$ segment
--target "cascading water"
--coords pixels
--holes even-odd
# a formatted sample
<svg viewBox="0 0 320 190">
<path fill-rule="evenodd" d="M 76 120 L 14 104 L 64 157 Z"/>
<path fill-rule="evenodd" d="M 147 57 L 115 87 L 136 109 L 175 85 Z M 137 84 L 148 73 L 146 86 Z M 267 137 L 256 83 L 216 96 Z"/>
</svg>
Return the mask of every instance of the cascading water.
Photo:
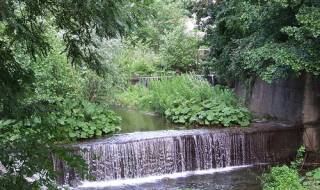
<svg viewBox="0 0 320 190">
<path fill-rule="evenodd" d="M 126 134 L 122 134 L 105 139 L 82 143 L 74 146 L 79 147 L 81 154 L 89 166 L 89 173 L 96 178 L 97 181 L 107 181 L 112 180 L 138 178 L 183 172 L 187 171 L 206 170 L 214 168 L 222 168 L 230 166 L 238 166 L 263 163 L 273 163 L 287 161 L 294 157 L 296 149 L 300 146 L 301 138 L 300 132 L 297 128 L 268 126 L 270 127 L 255 127 L 243 129 L 239 128 L 212 130 L 207 129 L 191 130 L 184 130 L 180 131 L 174 130 L 150 132 L 139 132 Z M 56 160 L 55 163 L 57 170 L 62 171 L 64 175 L 60 182 L 64 184 L 69 184 L 75 180 L 80 180 L 75 173 L 61 162 Z"/>
</svg>

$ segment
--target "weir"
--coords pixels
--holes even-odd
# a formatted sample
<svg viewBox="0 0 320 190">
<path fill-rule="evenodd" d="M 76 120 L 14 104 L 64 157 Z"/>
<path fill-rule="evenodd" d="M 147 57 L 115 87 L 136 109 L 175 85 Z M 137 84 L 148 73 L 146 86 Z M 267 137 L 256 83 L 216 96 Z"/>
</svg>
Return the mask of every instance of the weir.
<svg viewBox="0 0 320 190">
<path fill-rule="evenodd" d="M 301 144 L 302 138 L 301 129 L 287 124 L 273 123 L 255 123 L 252 127 L 248 128 L 212 129 L 180 130 L 155 131 L 151 132 L 138 132 L 125 134 L 121 134 L 108 138 L 78 144 L 74 146 L 79 148 L 79 153 L 82 155 L 89 167 L 89 173 L 96 178 L 97 181 L 106 181 L 110 180 L 138 178 L 183 172 L 187 171 L 206 170 L 214 168 L 222 168 L 230 166 L 237 166 L 266 163 L 278 163 L 288 161 L 294 158 L 296 151 Z M 60 181 L 63 184 L 70 184 L 77 180 L 81 180 L 73 170 L 69 168 L 60 161 L 56 160 L 55 165 L 56 169 L 64 174 Z"/>
</svg>

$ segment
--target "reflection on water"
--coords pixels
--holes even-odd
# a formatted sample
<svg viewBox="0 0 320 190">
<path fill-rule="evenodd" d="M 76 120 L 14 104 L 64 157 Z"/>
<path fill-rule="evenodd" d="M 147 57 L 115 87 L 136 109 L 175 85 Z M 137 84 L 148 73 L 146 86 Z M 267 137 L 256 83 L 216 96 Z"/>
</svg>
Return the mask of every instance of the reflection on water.
<svg viewBox="0 0 320 190">
<path fill-rule="evenodd" d="M 146 113 L 136 110 L 129 110 L 125 108 L 114 108 L 114 111 L 119 114 L 122 118 L 122 122 L 121 126 L 122 128 L 121 133 L 137 132 L 142 131 L 152 131 L 161 130 L 172 129 L 173 127 L 170 123 L 166 121 L 166 119 L 157 115 L 149 114 L 151 113 Z"/>
<path fill-rule="evenodd" d="M 161 179 L 157 181 L 152 181 L 141 184 L 135 184 L 138 182 L 132 182 L 132 184 L 127 184 L 115 186 L 111 185 L 106 187 L 98 187 L 98 185 L 93 188 L 87 187 L 79 188 L 79 190 L 143 190 L 262 190 L 261 183 L 261 177 L 262 169 L 255 168 L 241 168 L 240 169 L 223 171 L 210 174 L 196 175 L 191 175 L 186 177 L 174 178 L 166 177 Z M 141 179 L 136 179 L 134 180 L 138 181 Z"/>
</svg>

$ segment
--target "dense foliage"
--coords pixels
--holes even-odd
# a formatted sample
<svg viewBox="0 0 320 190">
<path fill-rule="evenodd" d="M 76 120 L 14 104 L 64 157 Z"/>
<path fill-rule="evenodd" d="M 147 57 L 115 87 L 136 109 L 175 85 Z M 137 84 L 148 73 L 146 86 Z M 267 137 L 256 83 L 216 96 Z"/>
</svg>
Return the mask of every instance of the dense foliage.
<svg viewBox="0 0 320 190">
<path fill-rule="evenodd" d="M 285 165 L 272 167 L 270 172 L 264 174 L 262 179 L 263 185 L 263 190 L 280 190 L 284 189 L 293 190 L 315 190 L 320 189 L 320 172 L 319 168 L 309 171 L 305 174 L 301 176 L 300 171 L 303 166 L 304 161 L 305 147 L 300 147 L 297 152 L 296 160 L 292 161 L 290 166 Z"/>
<path fill-rule="evenodd" d="M 119 102 L 126 105 L 137 106 L 155 111 L 165 115 L 171 122 L 178 124 L 186 124 L 204 126 L 224 126 L 228 127 L 233 125 L 248 126 L 250 122 L 250 112 L 239 104 L 234 94 L 229 90 L 218 86 L 213 87 L 207 82 L 188 75 L 183 76 L 179 76 L 159 81 L 152 81 L 148 86 L 148 88 L 140 86 L 131 87 L 130 89 L 119 96 Z"/>
<path fill-rule="evenodd" d="M 103 106 L 83 100 L 81 101 L 69 100 L 65 100 L 61 105 L 61 111 L 51 116 L 56 119 L 57 125 L 61 127 L 64 134 L 68 134 L 69 139 L 83 139 L 102 136 L 103 134 L 107 134 L 115 132 L 120 129 L 120 123 L 121 119 L 114 112 L 107 109 Z"/>
<path fill-rule="evenodd" d="M 54 189 L 54 184 L 52 180 L 59 174 L 54 169 L 52 165 L 52 156 L 55 156 L 66 161 L 66 162 L 70 167 L 74 167 L 80 174 L 86 171 L 86 168 L 84 162 L 76 156 L 71 156 L 65 152 L 69 150 L 56 145 L 56 138 L 59 134 L 54 125 L 51 125 L 51 118 L 44 119 L 37 117 L 33 117 L 22 121 L 8 120 L 0 120 L 0 129 L 1 131 L 0 136 L 1 140 L 0 147 L 1 152 L 0 157 L 1 162 L 0 165 L 0 183 L 1 181 L 0 190 L 17 189 L 38 189 L 42 186 L 46 186 L 51 189 Z"/>
<path fill-rule="evenodd" d="M 170 70 L 182 72 L 184 73 L 190 71 L 198 71 L 197 64 L 198 60 L 197 58 L 199 43 L 200 38 L 195 35 L 185 33 L 185 28 L 180 26 L 174 30 L 163 37 L 163 43 L 160 49 L 161 55 L 163 58 L 164 66 L 166 70 Z"/>
<path fill-rule="evenodd" d="M 185 124 L 207 126 L 222 126 L 226 127 L 238 125 L 243 126 L 248 126 L 250 123 L 250 113 L 246 108 L 240 107 L 236 104 L 237 105 L 228 105 L 229 102 L 220 102 L 215 99 L 211 100 L 208 100 L 200 102 L 195 100 L 187 101 L 177 101 L 173 103 L 174 107 L 170 109 L 170 108 L 166 110 L 165 114 L 168 119 L 174 123 L 179 124 Z M 222 96 L 217 93 L 223 93 L 223 91 L 216 90 L 215 96 Z"/>
<path fill-rule="evenodd" d="M 177 76 L 159 81 L 151 81 L 148 87 L 149 92 L 147 95 L 148 98 L 145 101 L 145 106 L 153 110 L 163 113 L 169 108 L 173 108 L 174 102 L 178 100 L 185 101 L 190 100 L 194 98 L 200 101 L 203 101 L 209 99 L 214 96 L 212 88 L 209 83 L 203 80 L 199 80 L 195 77 L 190 75 L 183 75 L 181 76 Z"/>
<path fill-rule="evenodd" d="M 183 26 L 185 21 L 188 17 L 187 16 L 188 12 L 186 8 L 185 9 L 188 0 L 155 0 L 150 4 L 149 9 L 151 16 L 141 20 L 141 27 L 137 28 L 132 34 L 128 36 L 133 44 L 142 42 L 144 44 L 148 45 L 152 50 L 157 51 L 159 50 L 163 41 L 163 37 L 170 33 L 176 29 L 176 27 Z"/>
<path fill-rule="evenodd" d="M 69 63 L 65 54 L 61 54 L 63 49 L 61 39 L 52 37 L 56 34 L 52 30 L 51 38 L 53 38 L 51 43 L 53 48 L 46 58 L 36 61 L 30 61 L 29 65 L 34 73 L 34 93 L 26 98 L 26 103 L 29 112 L 34 113 L 46 112 L 53 118 L 52 124 L 56 122 L 55 125 L 65 131 L 63 134 L 70 134 L 66 136 L 75 139 L 86 138 L 113 132 L 118 128 L 119 122 L 119 118 L 112 112 L 108 110 L 105 105 L 109 102 L 107 98 L 111 98 L 112 88 L 116 85 L 111 81 L 118 79 L 118 75 L 110 77 L 118 71 L 113 68 L 108 68 L 107 72 L 103 72 L 101 76 L 90 70 L 84 68 L 80 69 L 74 69 Z M 102 62 L 100 67 L 109 67 L 106 63 Z M 53 110 L 48 110 L 49 106 Z"/>
<path fill-rule="evenodd" d="M 52 156 L 63 160 L 70 166 L 76 168 L 79 172 L 85 170 L 84 162 L 78 157 L 69 153 L 68 148 L 61 146 L 61 143 L 66 143 L 74 139 L 92 137 L 112 132 L 118 129 L 119 119 L 114 113 L 107 110 L 105 106 L 107 91 L 117 86 L 118 69 L 104 59 L 105 39 L 118 36 L 136 25 L 136 20 L 147 15 L 139 13 L 148 3 L 143 1 L 114 1 L 110 0 L 102 1 L 19 1 L 0 1 L 0 143 L 0 189 L 40 189 L 41 185 L 52 189 L 55 188 L 55 180 L 58 174 L 53 168 Z"/>
<path fill-rule="evenodd" d="M 304 189 L 302 185 L 300 183 L 299 175 L 297 171 L 297 170 L 290 168 L 287 166 L 283 166 L 279 167 L 273 167 L 268 175 L 265 175 L 264 181 L 264 185 L 263 189 L 266 190 L 281 190 L 285 189 L 290 190 L 302 190 Z"/>
<path fill-rule="evenodd" d="M 148 45 L 144 44 L 141 42 L 136 42 L 134 46 L 130 44 L 128 43 L 130 42 L 126 42 L 122 44 L 123 49 L 116 55 L 114 59 L 114 63 L 120 66 L 128 78 L 135 76 L 148 76 L 156 74 L 160 74 L 165 70 L 161 68 L 162 63 L 163 65 L 163 60 L 160 54 L 157 53 L 148 47 Z"/>
<path fill-rule="evenodd" d="M 259 77 L 266 81 L 271 82 L 285 77 L 292 73 L 299 74 L 305 72 L 309 72 L 315 75 L 319 75 L 320 68 L 319 57 L 320 48 L 319 44 L 320 36 L 320 3 L 316 0 L 295 0 L 291 1 L 283 0 L 272 0 L 268 1 L 254 0 L 247 0 L 243 1 L 233 0 L 220 0 L 213 3 L 207 3 L 204 1 L 199 1 L 193 5 L 192 9 L 197 14 L 199 23 L 202 29 L 207 32 L 205 43 L 211 47 L 211 55 L 208 66 L 214 71 L 218 73 L 220 78 L 224 80 L 237 80 L 240 78 L 246 79 L 250 77 Z"/>
<path fill-rule="evenodd" d="M 136 76 L 162 75 L 167 74 L 171 74 L 177 72 L 185 72 L 198 70 L 195 66 L 197 62 L 197 54 L 200 40 L 195 33 L 186 30 L 186 22 L 191 19 L 188 16 L 189 12 L 185 8 L 188 1 L 181 0 L 177 1 L 167 0 L 155 0 L 150 4 L 149 9 L 151 16 L 141 20 L 140 27 L 135 29 L 132 33 L 125 38 L 122 43 L 123 50 L 117 55 L 115 60 L 117 64 L 122 66 L 125 73 L 129 74 L 129 77 Z"/>
<path fill-rule="evenodd" d="M 27 59 L 27 56 L 23 57 L 24 61 L 24 66 L 32 72 L 32 82 L 20 96 L 16 97 L 19 101 L 15 101 L 14 106 L 10 107 L 11 112 L 5 112 L 3 105 L 0 129 L 1 134 L 0 147 L 1 152 L 0 157 L 1 164 L 6 168 L 6 173 L 0 177 L 1 184 L 1 188 L 8 189 L 16 189 L 13 187 L 19 187 L 26 189 L 36 188 L 42 185 L 51 186 L 51 179 L 54 179 L 57 174 L 53 168 L 51 156 L 55 156 L 65 160 L 70 166 L 83 170 L 85 166 L 79 157 L 75 156 L 71 156 L 65 153 L 65 148 L 59 146 L 59 142 L 68 142 L 71 140 L 87 138 L 101 135 L 111 133 L 119 129 L 119 117 L 109 110 L 101 103 L 98 104 L 96 100 L 102 100 L 102 97 L 95 95 L 96 99 L 94 100 L 88 96 L 88 84 L 93 84 L 89 76 L 106 80 L 87 69 L 74 69 L 69 63 L 65 54 L 61 53 L 62 49 L 62 44 L 59 38 L 53 37 L 55 33 L 47 33 L 52 39 L 51 44 L 53 48 L 47 57 L 37 60 Z M 25 178 L 31 177 L 44 169 L 48 171 L 40 175 L 34 183 L 28 183 Z M 95 92 L 98 87 L 91 87 Z"/>
<path fill-rule="evenodd" d="M 306 189 L 315 190 L 320 189 L 320 168 L 313 170 L 306 173 L 302 178 L 302 184 Z"/>
</svg>

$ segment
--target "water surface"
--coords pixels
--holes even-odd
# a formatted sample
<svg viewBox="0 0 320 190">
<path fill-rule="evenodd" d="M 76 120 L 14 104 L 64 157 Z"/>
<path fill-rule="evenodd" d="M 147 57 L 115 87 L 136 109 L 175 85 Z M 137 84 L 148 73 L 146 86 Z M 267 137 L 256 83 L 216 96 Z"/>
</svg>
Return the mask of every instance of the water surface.
<svg viewBox="0 0 320 190">
<path fill-rule="evenodd" d="M 114 108 L 113 110 L 117 113 L 122 117 L 121 129 L 120 133 L 140 132 L 145 131 L 155 131 L 160 130 L 173 129 L 174 127 L 173 125 L 168 122 L 165 118 L 153 113 L 144 112 L 136 110 L 132 110 L 125 108 Z"/>
<path fill-rule="evenodd" d="M 166 177 L 163 177 L 157 180 L 150 178 L 143 179 L 123 180 L 114 181 L 106 182 L 99 182 L 95 184 L 91 184 L 95 186 L 90 188 L 90 184 L 84 184 L 88 187 L 80 187 L 79 190 L 146 190 L 262 190 L 261 183 L 261 175 L 263 170 L 258 167 L 240 167 L 238 168 L 230 168 L 218 169 L 217 171 L 207 172 L 203 172 L 204 174 L 187 175 L 184 177 L 177 177 L 173 174 Z"/>
<path fill-rule="evenodd" d="M 90 174 L 95 177 L 95 181 L 85 181 L 62 162 L 56 160 L 55 167 L 64 174 L 61 178 L 60 184 L 71 184 L 82 181 L 82 185 L 76 188 L 80 190 L 123 190 L 127 189 L 140 190 L 167 190 L 199 190 L 261 190 L 261 169 L 251 166 L 266 163 L 273 164 L 290 160 L 295 156 L 296 150 L 300 145 L 301 132 L 295 128 L 283 126 L 277 123 L 270 124 L 259 123 L 252 127 L 248 128 L 204 129 L 174 130 L 175 127 L 171 125 L 162 117 L 137 111 L 138 110 L 114 109 L 123 118 L 122 127 L 122 132 L 111 137 L 106 137 L 79 143 L 74 145 L 79 148 L 80 153 L 88 165 Z"/>
</svg>

